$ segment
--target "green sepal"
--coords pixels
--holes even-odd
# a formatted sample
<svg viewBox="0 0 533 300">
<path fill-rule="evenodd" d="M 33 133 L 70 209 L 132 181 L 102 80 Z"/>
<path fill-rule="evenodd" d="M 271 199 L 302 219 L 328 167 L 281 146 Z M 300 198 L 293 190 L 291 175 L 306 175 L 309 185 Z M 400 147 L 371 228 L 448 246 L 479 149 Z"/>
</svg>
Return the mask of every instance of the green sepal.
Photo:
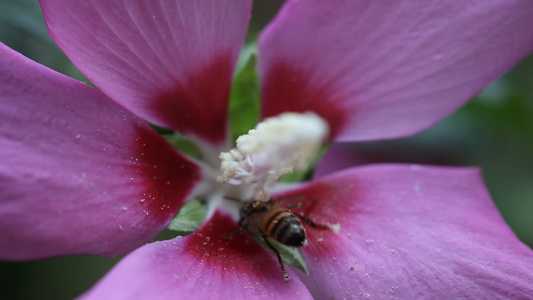
<svg viewBox="0 0 533 300">
<path fill-rule="evenodd" d="M 189 201 L 182 207 L 178 213 L 171 222 L 167 228 L 171 230 L 176 231 L 180 233 L 180 235 L 187 235 L 193 232 L 200 227 L 203 223 L 205 219 L 206 215 L 206 210 L 204 205 L 197 199 L 194 199 Z"/>
</svg>

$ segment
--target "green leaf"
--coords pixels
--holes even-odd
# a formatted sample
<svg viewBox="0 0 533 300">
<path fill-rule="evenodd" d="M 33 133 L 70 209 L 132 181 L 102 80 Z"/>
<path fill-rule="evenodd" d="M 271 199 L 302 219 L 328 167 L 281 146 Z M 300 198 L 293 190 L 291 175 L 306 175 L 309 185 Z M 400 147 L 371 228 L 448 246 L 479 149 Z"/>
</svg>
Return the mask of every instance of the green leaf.
<svg viewBox="0 0 533 300">
<path fill-rule="evenodd" d="M 201 152 L 195 143 L 185 136 L 177 133 L 171 133 L 169 134 L 162 134 L 163 138 L 182 153 L 199 160 L 202 160 L 203 157 Z"/>
<path fill-rule="evenodd" d="M 230 119 L 231 133 L 234 141 L 241 135 L 245 134 L 256 125 L 259 119 L 260 95 L 260 90 L 256 67 L 256 43 L 250 43 L 245 46 L 240 56 L 235 78 L 232 85 L 230 97 Z"/>
<path fill-rule="evenodd" d="M 235 69 L 235 74 L 239 74 L 248 64 L 252 57 L 252 56 L 256 56 L 257 52 L 257 44 L 255 41 L 251 41 L 249 42 L 248 42 L 244 45 L 237 62 L 236 71 Z"/>
<path fill-rule="evenodd" d="M 181 209 L 178 213 L 176 217 L 172 220 L 168 227 L 169 230 L 178 231 L 182 235 L 186 235 L 191 233 L 200 227 L 205 219 L 206 215 L 206 210 L 203 204 L 199 200 L 193 199 L 186 203 Z"/>
<path fill-rule="evenodd" d="M 291 247 L 286 246 L 270 238 L 269 241 L 279 252 L 285 264 L 293 266 L 301 270 L 306 274 L 308 274 L 308 269 L 305 260 L 300 252 L 297 248 Z M 260 244 L 271 251 L 269 247 L 263 242 L 259 236 L 254 236 L 254 239 Z"/>
</svg>

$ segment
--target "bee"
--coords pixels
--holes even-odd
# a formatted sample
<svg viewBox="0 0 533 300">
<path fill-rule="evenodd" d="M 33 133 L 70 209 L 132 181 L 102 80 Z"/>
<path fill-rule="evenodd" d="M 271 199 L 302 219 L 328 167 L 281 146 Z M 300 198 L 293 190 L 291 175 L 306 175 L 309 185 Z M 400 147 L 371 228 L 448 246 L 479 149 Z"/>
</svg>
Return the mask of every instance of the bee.
<svg viewBox="0 0 533 300">
<path fill-rule="evenodd" d="M 245 203 L 240 210 L 240 219 L 238 223 L 240 229 L 229 236 L 234 236 L 245 231 L 251 234 L 259 234 L 262 240 L 277 256 L 279 264 L 284 275 L 285 281 L 289 281 L 290 277 L 287 273 L 279 251 L 269 240 L 271 238 L 284 245 L 292 247 L 302 247 L 307 245 L 306 231 L 303 225 L 302 221 L 313 228 L 321 230 L 331 230 L 330 226 L 316 223 L 301 213 L 293 212 L 290 210 L 305 205 L 305 203 L 300 203 L 289 205 L 286 207 L 282 206 L 282 202 L 290 201 L 305 198 L 303 195 L 290 195 L 277 198 L 272 198 L 267 201 L 260 201 L 252 200 Z"/>
</svg>

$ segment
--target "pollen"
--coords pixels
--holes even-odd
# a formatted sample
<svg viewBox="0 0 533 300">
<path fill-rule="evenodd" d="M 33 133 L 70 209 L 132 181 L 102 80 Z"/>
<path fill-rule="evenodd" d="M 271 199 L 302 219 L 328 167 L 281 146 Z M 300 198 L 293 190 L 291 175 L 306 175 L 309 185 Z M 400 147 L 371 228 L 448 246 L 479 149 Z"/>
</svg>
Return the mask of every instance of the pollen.
<svg viewBox="0 0 533 300">
<path fill-rule="evenodd" d="M 222 175 L 217 178 L 218 183 L 227 183 L 236 185 L 245 184 L 255 184 L 254 191 L 254 199 L 260 201 L 266 201 L 270 198 L 265 188 L 274 185 L 281 176 L 296 171 L 303 171 L 315 156 L 322 143 L 327 136 L 329 129 L 327 123 L 319 116 L 311 112 L 304 113 L 284 113 L 278 116 L 266 119 L 246 134 L 239 137 L 236 142 L 236 148 L 220 153 Z"/>
</svg>

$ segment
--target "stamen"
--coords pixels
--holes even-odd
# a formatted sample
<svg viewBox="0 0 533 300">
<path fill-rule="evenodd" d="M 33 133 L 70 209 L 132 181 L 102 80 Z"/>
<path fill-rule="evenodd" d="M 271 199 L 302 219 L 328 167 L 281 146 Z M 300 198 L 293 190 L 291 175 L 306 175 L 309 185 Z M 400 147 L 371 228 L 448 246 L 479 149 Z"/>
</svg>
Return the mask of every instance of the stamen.
<svg viewBox="0 0 533 300">
<path fill-rule="evenodd" d="M 275 117 L 269 118 L 258 124 L 255 129 L 250 130 L 248 134 L 240 136 L 237 140 L 237 147 L 227 152 L 220 153 L 222 175 L 217 178 L 218 183 L 243 184 L 257 184 L 254 188 L 254 199 L 265 201 L 269 199 L 268 193 L 264 188 L 275 184 L 278 178 L 295 170 L 300 171 L 304 170 L 313 158 L 328 133 L 328 125 L 322 118 L 311 112 L 305 113 L 285 113 Z"/>
</svg>

